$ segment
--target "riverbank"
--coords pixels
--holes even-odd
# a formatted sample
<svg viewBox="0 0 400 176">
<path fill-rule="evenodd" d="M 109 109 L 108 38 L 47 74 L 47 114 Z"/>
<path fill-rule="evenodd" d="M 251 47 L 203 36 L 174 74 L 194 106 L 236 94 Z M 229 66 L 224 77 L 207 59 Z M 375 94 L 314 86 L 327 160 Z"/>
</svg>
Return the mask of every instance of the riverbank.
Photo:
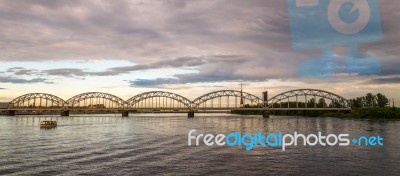
<svg viewBox="0 0 400 176">
<path fill-rule="evenodd" d="M 330 117 L 347 118 L 351 118 L 370 119 L 400 119 L 400 108 L 366 108 L 364 109 L 358 109 L 353 111 L 349 113 L 342 113 L 338 112 L 334 113 L 330 112 L 331 113 L 325 113 L 319 116 L 322 117 Z"/>
<path fill-rule="evenodd" d="M 271 112 L 271 115 L 282 116 L 294 116 L 317 117 L 326 117 L 349 118 L 372 119 L 400 119 L 400 108 L 360 108 L 358 109 L 352 110 L 351 112 L 347 111 L 275 111 Z M 262 111 L 232 111 L 233 114 L 250 115 L 261 115 Z"/>
</svg>

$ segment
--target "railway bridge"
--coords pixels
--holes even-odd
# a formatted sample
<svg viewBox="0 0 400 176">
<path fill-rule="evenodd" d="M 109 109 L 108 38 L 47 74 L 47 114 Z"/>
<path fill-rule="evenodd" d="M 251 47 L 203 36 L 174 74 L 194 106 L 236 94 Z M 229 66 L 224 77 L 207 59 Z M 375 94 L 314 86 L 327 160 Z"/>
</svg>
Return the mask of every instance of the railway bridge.
<svg viewBox="0 0 400 176">
<path fill-rule="evenodd" d="M 194 117 L 195 112 L 206 112 L 208 113 L 226 111 L 262 111 L 263 117 L 269 117 L 269 112 L 281 110 L 288 111 L 297 111 L 301 110 L 312 111 L 347 111 L 351 110 L 351 106 L 348 100 L 341 96 L 331 92 L 317 89 L 295 89 L 278 94 L 268 99 L 268 92 L 263 92 L 261 97 L 246 92 L 234 90 L 220 90 L 204 94 L 193 100 L 191 100 L 181 95 L 172 92 L 160 91 L 155 91 L 145 92 L 134 96 L 126 100 L 112 94 L 100 92 L 88 92 L 77 95 L 65 100 L 55 95 L 44 93 L 30 93 L 20 96 L 9 102 L 9 106 L 0 110 L 7 113 L 10 117 L 20 114 L 53 114 L 58 113 L 62 116 L 69 116 L 70 113 L 80 114 L 81 113 L 106 113 L 117 112 L 122 114 L 122 116 L 127 116 L 131 113 L 144 112 L 155 112 L 172 113 L 181 112 L 188 113 L 188 117 Z"/>
</svg>

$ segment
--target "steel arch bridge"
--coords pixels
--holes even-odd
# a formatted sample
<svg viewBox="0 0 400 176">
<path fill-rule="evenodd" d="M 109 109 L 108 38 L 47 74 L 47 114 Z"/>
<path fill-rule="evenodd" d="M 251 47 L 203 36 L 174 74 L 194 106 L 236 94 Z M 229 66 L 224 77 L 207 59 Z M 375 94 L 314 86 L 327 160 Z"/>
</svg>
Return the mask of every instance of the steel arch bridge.
<svg viewBox="0 0 400 176">
<path fill-rule="evenodd" d="M 284 110 L 288 111 L 309 110 L 346 111 L 351 110 L 351 103 L 343 97 L 334 93 L 322 90 L 314 89 L 297 89 L 281 93 L 267 100 L 267 92 L 263 92 L 263 99 L 250 93 L 233 90 L 223 90 L 211 92 L 203 95 L 197 98 L 192 101 L 184 96 L 175 93 L 162 91 L 154 91 L 142 93 L 132 97 L 126 101 L 114 95 L 100 92 L 88 92 L 77 95 L 71 98 L 66 101 L 54 95 L 43 93 L 31 93 L 20 96 L 11 101 L 7 108 L 0 109 L 0 111 L 6 112 L 13 116 L 16 112 L 25 113 L 34 113 L 61 112 L 61 116 L 68 116 L 70 111 L 75 113 L 118 112 L 122 112 L 124 116 L 128 116 L 129 112 L 157 112 L 161 111 L 166 112 L 189 112 L 188 116 L 193 117 L 195 112 L 225 112 L 230 110 L 247 111 L 263 111 L 264 115 L 268 111 L 275 111 Z M 330 101 L 329 106 L 326 100 Z"/>
<path fill-rule="evenodd" d="M 41 93 L 30 93 L 18 97 L 11 101 L 10 103 L 12 106 L 12 108 L 55 108 L 55 109 L 59 108 L 63 108 L 66 104 L 66 102 L 62 99 L 57 96 L 51 94 Z"/>
<path fill-rule="evenodd" d="M 308 108 L 309 101 L 308 96 L 312 96 L 313 100 L 312 105 L 313 103 L 314 108 L 316 108 L 317 102 L 317 97 L 322 98 L 323 102 L 323 105 L 325 106 L 325 99 L 331 100 L 331 108 L 337 108 L 335 107 L 344 108 L 351 108 L 351 106 L 348 100 L 347 100 L 343 97 L 334 93 L 322 90 L 314 89 L 298 89 L 294 90 L 291 90 L 277 95 L 268 100 L 268 108 L 273 108 L 278 104 L 281 108 L 283 103 L 287 103 L 287 107 L 285 108 L 290 108 L 290 98 L 295 98 L 295 101 L 291 101 L 294 102 L 296 106 L 292 108 L 299 108 L 299 97 L 303 97 L 304 95 L 304 108 Z M 323 107 L 321 108 L 327 108 Z M 282 101 L 285 100 L 287 101 Z"/>
<path fill-rule="evenodd" d="M 162 91 L 149 91 L 151 92 L 147 92 L 139 94 L 127 100 L 126 103 L 127 107 L 136 108 L 154 108 L 158 109 L 175 108 L 191 108 L 192 101 L 178 94 Z"/>
<path fill-rule="evenodd" d="M 93 109 L 100 108 L 98 109 L 111 108 L 109 109 L 118 108 L 124 108 L 126 104 L 124 100 L 114 95 L 106 93 L 98 92 L 86 92 L 88 93 L 83 93 L 75 96 L 71 98 L 66 101 L 66 105 L 70 108 L 86 108 Z"/>
<path fill-rule="evenodd" d="M 239 101 L 249 101 L 251 105 L 256 105 L 258 106 L 262 104 L 263 100 L 260 98 L 252 94 L 240 91 L 232 90 L 219 90 L 221 91 L 216 91 L 205 94 L 197 98 L 193 101 L 193 107 L 196 108 L 206 108 L 207 106 L 207 101 L 211 101 L 211 107 L 213 107 L 213 99 L 219 99 L 219 100 L 218 104 L 221 109 L 222 102 L 221 101 L 222 97 L 226 97 L 227 102 L 224 104 L 229 106 L 228 107 L 229 109 L 230 101 L 229 103 L 230 98 L 228 97 L 234 97 L 235 102 L 233 107 L 239 107 L 237 98 L 240 98 Z M 245 104 L 244 102 L 242 103 Z"/>
</svg>

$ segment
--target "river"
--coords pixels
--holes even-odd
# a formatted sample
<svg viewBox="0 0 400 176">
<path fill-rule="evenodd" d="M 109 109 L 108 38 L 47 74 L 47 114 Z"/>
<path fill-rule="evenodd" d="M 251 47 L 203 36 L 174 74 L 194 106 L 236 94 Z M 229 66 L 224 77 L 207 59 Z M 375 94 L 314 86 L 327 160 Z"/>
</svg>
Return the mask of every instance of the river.
<svg viewBox="0 0 400 176">
<path fill-rule="evenodd" d="M 0 116 L 0 174 L 17 175 L 151 175 L 159 174 L 164 175 L 386 175 L 400 175 L 400 121 L 378 121 L 349 119 L 273 116 L 268 119 L 257 116 L 245 116 L 226 114 L 195 114 L 195 118 L 188 119 L 185 114 L 130 114 L 130 117 L 120 117 L 120 113 L 113 115 L 95 115 L 62 117 L 56 116 L 18 116 L 14 117 Z M 284 151 L 278 147 L 266 147 L 256 146 L 250 151 L 246 151 L 244 147 L 214 146 L 188 146 L 188 132 L 192 129 L 196 129 L 198 133 L 225 134 L 236 131 L 243 133 L 255 133 L 259 131 L 265 133 L 292 133 L 296 131 L 305 134 L 317 133 L 330 134 L 346 133 L 352 136 L 366 136 L 379 135 L 384 138 L 384 146 L 371 147 L 351 145 L 345 147 L 333 146 L 305 146 L 289 147 Z M 58 127 L 51 129 L 40 129 L 39 125 L 41 120 L 58 120 Z"/>
</svg>

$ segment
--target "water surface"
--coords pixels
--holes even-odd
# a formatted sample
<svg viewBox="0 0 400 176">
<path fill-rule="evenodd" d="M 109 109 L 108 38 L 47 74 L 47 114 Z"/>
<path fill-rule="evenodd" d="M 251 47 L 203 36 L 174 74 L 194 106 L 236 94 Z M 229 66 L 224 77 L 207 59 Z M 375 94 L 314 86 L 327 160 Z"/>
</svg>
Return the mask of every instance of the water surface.
<svg viewBox="0 0 400 176">
<path fill-rule="evenodd" d="M 12 117 L 0 116 L 0 174 L 19 175 L 75 175 L 79 174 L 88 175 L 151 175 L 155 174 L 172 175 L 320 175 L 398 175 L 400 171 L 400 121 L 377 121 L 330 118 L 286 117 L 274 116 L 266 120 L 259 116 L 246 116 L 223 114 L 196 114 L 196 118 L 188 119 L 185 114 L 132 114 L 128 117 L 120 117 L 120 113 L 115 115 L 97 115 L 62 117 L 52 116 L 20 116 Z M 346 147 L 290 147 L 284 152 L 281 148 L 263 147 L 256 147 L 248 152 L 242 147 L 214 146 L 210 147 L 203 145 L 196 147 L 187 147 L 187 134 L 190 129 L 195 129 L 199 132 L 217 134 L 222 133 L 227 134 L 233 131 L 238 131 L 242 133 L 254 133 L 259 131 L 265 133 L 275 133 L 281 131 L 285 133 L 292 133 L 296 131 L 306 134 L 321 132 L 326 134 L 331 133 L 347 133 L 351 136 L 364 136 L 379 135 L 384 138 L 384 147 L 357 147 L 353 145 Z M 38 128 L 41 120 L 58 120 L 59 127 L 47 130 Z"/>
</svg>

